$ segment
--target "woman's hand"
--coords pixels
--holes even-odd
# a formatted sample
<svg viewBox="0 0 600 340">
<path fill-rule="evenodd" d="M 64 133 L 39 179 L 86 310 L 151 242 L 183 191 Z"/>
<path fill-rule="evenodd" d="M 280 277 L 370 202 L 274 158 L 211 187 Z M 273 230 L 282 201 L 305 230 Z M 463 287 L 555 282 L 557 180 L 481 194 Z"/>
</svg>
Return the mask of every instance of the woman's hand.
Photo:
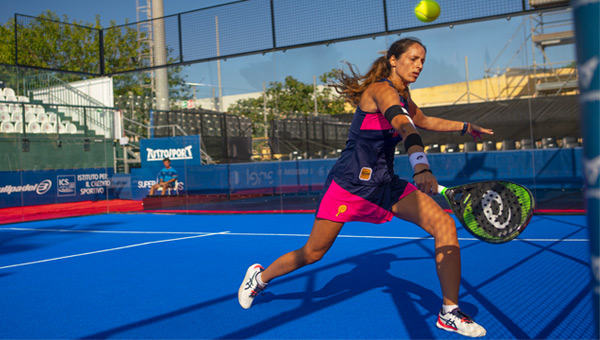
<svg viewBox="0 0 600 340">
<path fill-rule="evenodd" d="M 493 130 L 480 127 L 480 126 L 470 123 L 469 124 L 467 131 L 473 138 L 476 142 L 479 138 L 479 140 L 483 140 L 482 134 L 494 134 Z"/>
<path fill-rule="evenodd" d="M 437 194 L 438 184 L 437 180 L 428 167 L 419 163 L 415 168 L 415 174 L 413 178 L 415 184 L 418 189 L 428 195 L 433 195 Z"/>
</svg>

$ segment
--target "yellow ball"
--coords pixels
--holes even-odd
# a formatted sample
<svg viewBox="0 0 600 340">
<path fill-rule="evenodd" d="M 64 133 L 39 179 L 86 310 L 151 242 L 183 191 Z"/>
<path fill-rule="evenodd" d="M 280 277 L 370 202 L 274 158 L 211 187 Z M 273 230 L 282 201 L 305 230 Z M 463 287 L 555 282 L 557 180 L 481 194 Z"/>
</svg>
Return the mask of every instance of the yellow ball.
<svg viewBox="0 0 600 340">
<path fill-rule="evenodd" d="M 439 4 L 435 1 L 431 0 L 421 0 L 415 8 L 415 14 L 418 19 L 423 22 L 431 22 L 437 19 L 440 14 L 440 8 Z"/>
</svg>

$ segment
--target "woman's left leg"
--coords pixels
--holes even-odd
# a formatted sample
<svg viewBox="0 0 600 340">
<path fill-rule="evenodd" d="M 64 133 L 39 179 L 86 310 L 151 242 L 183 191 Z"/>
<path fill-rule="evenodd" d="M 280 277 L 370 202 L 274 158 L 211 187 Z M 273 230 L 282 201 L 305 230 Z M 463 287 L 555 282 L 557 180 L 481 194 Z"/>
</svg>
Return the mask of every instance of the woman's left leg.
<svg viewBox="0 0 600 340">
<path fill-rule="evenodd" d="M 418 225 L 434 237 L 435 241 L 435 254 L 436 268 L 442 291 L 444 305 L 458 305 L 458 300 L 461 272 L 460 248 L 456 232 L 456 228 L 454 220 L 429 196 L 418 190 L 416 190 L 406 196 L 393 205 L 392 210 L 395 216 Z"/>
</svg>

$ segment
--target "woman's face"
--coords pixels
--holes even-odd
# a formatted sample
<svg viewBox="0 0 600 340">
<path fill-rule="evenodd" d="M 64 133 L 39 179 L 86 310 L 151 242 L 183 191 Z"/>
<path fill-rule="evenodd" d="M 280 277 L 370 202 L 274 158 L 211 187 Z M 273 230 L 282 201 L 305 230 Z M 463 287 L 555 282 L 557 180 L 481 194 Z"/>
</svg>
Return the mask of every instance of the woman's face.
<svg viewBox="0 0 600 340">
<path fill-rule="evenodd" d="M 406 84 L 415 82 L 423 68 L 426 54 L 425 50 L 419 43 L 413 43 L 406 51 L 397 58 L 393 57 L 390 58 L 390 65 L 394 68 L 392 72 L 396 74 L 401 80 L 402 82 Z"/>
</svg>

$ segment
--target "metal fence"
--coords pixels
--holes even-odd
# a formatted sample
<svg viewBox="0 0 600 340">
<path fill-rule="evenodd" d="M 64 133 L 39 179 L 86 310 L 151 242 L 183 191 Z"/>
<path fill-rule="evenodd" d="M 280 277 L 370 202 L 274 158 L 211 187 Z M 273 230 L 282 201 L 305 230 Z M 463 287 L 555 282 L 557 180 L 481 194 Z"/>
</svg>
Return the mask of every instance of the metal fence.
<svg viewBox="0 0 600 340">
<path fill-rule="evenodd" d="M 95 75 L 108 75 L 226 58 L 336 42 L 364 37 L 375 36 L 467 22 L 519 15 L 529 12 L 569 7 L 569 0 L 510 0 L 478 2 L 463 0 L 438 0 L 443 14 L 433 23 L 422 23 L 414 16 L 414 1 L 386 0 L 331 0 L 327 1 L 311 0 L 296 1 L 286 0 L 254 0 L 235 2 L 129 24 L 100 29 L 46 20 L 15 13 L 15 65 Z M 164 41 L 165 50 L 157 52 L 152 45 L 159 40 Z M 57 42 L 50 47 L 45 44 L 36 44 L 40 39 Z M 164 34 L 159 34 L 158 27 L 164 27 Z"/>
</svg>

